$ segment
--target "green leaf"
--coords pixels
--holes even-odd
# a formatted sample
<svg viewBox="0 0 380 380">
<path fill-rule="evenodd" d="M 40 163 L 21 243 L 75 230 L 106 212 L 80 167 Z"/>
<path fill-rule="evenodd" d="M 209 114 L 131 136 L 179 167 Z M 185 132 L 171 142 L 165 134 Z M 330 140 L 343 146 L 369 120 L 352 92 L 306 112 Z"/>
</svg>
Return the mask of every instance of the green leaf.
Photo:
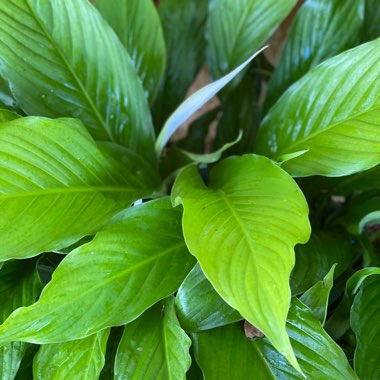
<svg viewBox="0 0 380 380">
<path fill-rule="evenodd" d="M 125 324 L 134 320 L 145 310 L 161 299 L 176 291 L 194 264 L 194 258 L 188 253 L 181 231 L 181 211 L 172 208 L 168 199 L 164 198 L 130 208 L 119 214 L 102 230 L 96 235 L 93 241 L 74 250 L 65 257 L 53 274 L 52 279 L 44 289 L 37 303 L 27 308 L 20 308 L 13 313 L 0 328 L 0 344 L 13 340 L 19 340 L 44 344 L 84 338 L 105 328 Z"/>
<path fill-rule="evenodd" d="M 17 119 L 18 118 L 20 118 L 20 116 L 13 112 L 5 109 L 0 109 L 0 123 L 1 123 Z"/>
<path fill-rule="evenodd" d="M 208 101 L 213 97 L 224 87 L 256 57 L 265 47 L 255 53 L 244 62 L 226 75 L 218 80 L 205 86 L 190 96 L 176 109 L 166 122 L 158 137 L 155 145 L 157 154 L 160 154 L 170 138 L 181 125 L 186 121 L 199 109 Z"/>
<path fill-rule="evenodd" d="M 39 346 L 37 345 L 29 344 L 27 348 L 16 376 L 14 380 L 29 380 L 33 378 L 33 361 L 34 357 L 38 350 Z"/>
<path fill-rule="evenodd" d="M 191 84 L 194 80 L 204 60 L 204 30 L 207 14 L 208 1 L 202 0 L 160 0 L 159 5 L 159 12 L 164 33 L 165 42 L 167 49 L 167 65 L 164 77 L 154 107 L 154 118 L 156 131 L 160 130 L 166 120 L 184 99 L 187 92 Z"/>
<path fill-rule="evenodd" d="M 24 260 L 22 261 L 10 261 L 4 264 L 0 271 L 0 297 L 2 301 L 0 308 L 0 320 L 1 324 L 16 308 L 34 303 L 42 288 L 42 284 L 38 276 L 36 269 L 36 262 Z M 0 378 L 3 380 L 13 380 L 19 368 L 22 359 L 27 348 L 27 344 L 22 342 L 11 342 L 0 347 Z"/>
<path fill-rule="evenodd" d="M 295 250 L 296 254 L 296 263 L 291 276 L 290 282 L 293 295 L 298 295 L 306 291 L 317 282 L 323 280 L 325 275 L 335 263 L 338 263 L 335 272 L 335 278 L 339 277 L 345 271 L 352 265 L 353 254 L 349 235 L 336 231 L 332 232 L 318 231 L 312 234 L 310 239 L 307 244 L 297 246 Z"/>
<path fill-rule="evenodd" d="M 283 163 L 282 167 L 294 176 L 308 176 L 312 175 L 341 176 L 356 173 L 373 167 L 380 162 L 380 140 L 379 127 L 380 99 L 377 95 L 380 90 L 380 78 L 378 74 L 380 66 L 380 38 L 343 53 L 326 61 L 307 74 L 287 90 L 266 116 L 259 131 L 256 148 L 257 152 L 276 159 L 286 154 L 307 150 L 304 154 Z"/>
<path fill-rule="evenodd" d="M 33 369 L 34 379 L 45 380 L 55 380 L 78 379 L 89 380 L 98 379 L 100 373 L 104 365 L 105 359 L 105 351 L 109 332 L 109 328 L 83 339 L 61 343 L 42 345 L 34 359 Z"/>
<path fill-rule="evenodd" d="M 356 335 L 357 343 L 354 360 L 354 368 L 361 380 L 375 380 L 380 379 L 380 353 L 378 345 L 380 338 L 380 284 L 378 276 L 371 278 L 365 280 L 360 291 L 355 298 L 351 311 L 351 325 Z"/>
<path fill-rule="evenodd" d="M 223 301 L 223 300 L 214 289 L 211 284 L 204 275 L 198 263 L 188 275 L 178 290 L 176 297 L 176 304 L 179 321 L 184 329 L 189 332 L 195 332 L 213 328 L 235 322 L 243 319 L 238 312 Z"/>
<path fill-rule="evenodd" d="M 94 0 L 93 3 L 107 21 L 113 28 L 126 48 L 133 61 L 136 70 L 142 81 L 151 104 L 156 96 L 165 68 L 166 56 L 164 38 L 159 16 L 152 0 Z"/>
<path fill-rule="evenodd" d="M 85 235 L 96 232 L 110 217 L 136 200 L 150 194 L 157 187 L 158 179 L 141 171 L 139 167 L 127 167 L 110 159 L 101 153 L 84 127 L 78 120 L 68 119 L 53 120 L 37 117 L 27 117 L 0 124 L 0 207 L 2 211 L 0 218 L 0 262 L 12 258 L 20 258 L 33 256 L 41 252 L 59 249 L 70 245 Z"/>
<path fill-rule="evenodd" d="M 307 379 L 335 379 L 356 380 L 358 379 L 351 367 L 343 351 L 323 329 L 320 323 L 309 308 L 296 298 L 293 298 L 291 307 L 288 314 L 287 328 L 297 359 Z M 276 379 L 302 379 L 278 352 L 277 353 L 267 339 L 261 339 L 254 342 L 259 348 L 272 369 Z"/>
<path fill-rule="evenodd" d="M 325 323 L 327 312 L 329 298 L 330 292 L 333 286 L 334 275 L 334 271 L 337 264 L 334 264 L 326 275 L 323 280 L 319 281 L 312 287 L 305 292 L 300 298 L 301 301 L 310 308 L 315 316 L 319 320 L 322 325 Z"/>
<path fill-rule="evenodd" d="M 297 0 L 283 0 L 280 2 L 276 0 L 266 0 L 265 2 L 258 0 L 244 0 L 240 1 L 232 0 L 211 0 L 209 7 L 209 16 L 206 31 L 206 37 L 208 41 L 207 52 L 208 63 L 213 77 L 218 78 L 226 74 L 246 60 L 256 51 L 261 47 L 296 4 Z"/>
<path fill-rule="evenodd" d="M 148 108 L 142 86 L 128 54 L 112 29 L 87 0 L 53 0 L 49 1 L 29 0 L 11 0 L 0 3 L 0 74 L 11 83 L 12 91 L 21 108 L 28 114 L 52 117 L 69 116 L 81 119 L 96 140 L 108 140 L 122 144 L 144 156 L 153 159 L 153 130 Z"/>
<path fill-rule="evenodd" d="M 380 25 L 379 21 L 380 15 L 380 9 L 379 4 L 377 0 L 365 0 L 365 14 L 363 27 L 362 34 L 364 41 L 372 40 L 376 38 L 380 37 Z"/>
<path fill-rule="evenodd" d="M 203 373 L 204 379 L 211 380 L 225 380 L 250 379 L 254 378 L 262 380 L 275 380 L 276 378 L 272 373 L 261 352 L 256 345 L 251 343 L 244 335 L 242 328 L 237 324 L 232 324 L 221 327 L 192 334 L 195 358 Z"/>
<path fill-rule="evenodd" d="M 288 87 L 299 79 L 312 68 L 326 59 L 333 56 L 354 46 L 359 42 L 364 15 L 364 0 L 354 0 L 350 1 L 338 0 L 307 0 L 298 11 L 285 45 L 282 51 L 280 61 L 274 72 L 270 82 L 266 103 L 267 107 L 273 104 Z"/>
<path fill-rule="evenodd" d="M 175 205 L 182 203 L 184 208 L 183 227 L 186 243 L 191 253 L 196 256 L 205 275 L 224 300 L 239 312 L 247 320 L 266 334 L 278 350 L 284 354 L 293 365 L 297 366 L 285 329 L 285 323 L 290 300 L 289 276 L 294 264 L 294 245 L 308 240 L 310 233 L 307 204 L 300 190 L 289 175 L 267 158 L 253 155 L 246 155 L 241 157 L 232 157 L 223 161 L 214 167 L 210 175 L 210 185 L 206 187 L 194 166 L 184 169 L 177 178 L 172 191 L 172 200 Z"/>
<path fill-rule="evenodd" d="M 189 351 L 191 340 L 182 329 L 176 317 L 174 305 L 174 298 L 172 297 L 162 302 L 157 304 L 147 311 L 135 321 L 125 326 L 124 333 L 117 351 L 115 363 L 115 380 L 125 379 L 146 380 L 170 380 L 185 379 L 185 373 L 189 369 L 191 362 Z"/>
<path fill-rule="evenodd" d="M 99 376 L 99 380 L 114 380 L 114 366 L 115 358 L 117 350 L 123 331 L 123 327 L 118 327 L 112 328 L 109 336 L 107 341 L 107 345 L 105 357 L 105 364 Z"/>
<path fill-rule="evenodd" d="M 4 108 L 13 110 L 17 108 L 16 100 L 14 98 L 9 87 L 9 83 L 3 78 L 0 75 L 0 108 Z"/>
</svg>

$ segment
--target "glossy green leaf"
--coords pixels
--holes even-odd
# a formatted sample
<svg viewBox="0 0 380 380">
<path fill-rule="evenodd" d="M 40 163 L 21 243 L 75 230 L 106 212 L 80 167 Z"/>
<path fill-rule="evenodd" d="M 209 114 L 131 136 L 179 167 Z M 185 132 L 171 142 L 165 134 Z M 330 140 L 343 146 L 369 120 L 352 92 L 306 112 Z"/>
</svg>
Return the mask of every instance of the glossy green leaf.
<svg viewBox="0 0 380 380">
<path fill-rule="evenodd" d="M 283 0 L 280 2 L 276 0 L 266 0 L 265 2 L 258 0 L 244 0 L 240 1 L 232 0 L 210 0 L 209 15 L 206 31 L 206 37 L 208 41 L 207 52 L 208 63 L 213 77 L 218 78 L 226 74 L 246 60 L 256 51 L 261 47 L 296 4 L 297 0 Z"/>
<path fill-rule="evenodd" d="M 23 306 L 27 306 L 35 301 L 42 288 L 42 284 L 38 276 L 36 269 L 36 263 L 32 261 L 23 260 L 25 261 L 9 261 L 0 269 L 0 297 L 2 301 L 0 308 L 0 320 L 1 324 L 16 308 Z M 13 342 L 0 346 L 0 378 L 3 380 L 13 380 L 17 372 L 28 344 L 21 342 Z"/>
<path fill-rule="evenodd" d="M 238 312 L 223 301 L 223 300 L 214 289 L 211 284 L 204 275 L 198 263 L 188 275 L 178 290 L 176 297 L 176 304 L 178 316 L 181 324 L 186 331 L 193 332 L 209 329 L 228 324 L 241 320 L 242 318 Z"/>
<path fill-rule="evenodd" d="M 365 280 L 360 291 L 355 298 L 351 311 L 351 325 L 356 335 L 357 340 L 357 344 L 355 352 L 354 367 L 358 375 L 361 380 L 375 380 L 380 379 L 380 353 L 378 343 L 380 339 L 380 286 L 379 277 L 376 276 Z"/>
<path fill-rule="evenodd" d="M 110 329 L 106 329 L 83 339 L 61 343 L 42 345 L 34 359 L 33 370 L 34 378 L 40 380 L 68 380 L 89 380 L 98 379 L 101 371 L 104 365 L 106 344 Z"/>
<path fill-rule="evenodd" d="M 163 33 L 159 16 L 152 0 L 94 0 L 93 3 L 107 21 L 113 28 L 126 48 L 142 81 L 151 104 L 158 90 L 162 76 L 164 72 L 166 60 L 166 53 Z"/>
<path fill-rule="evenodd" d="M 16 101 L 13 96 L 9 87 L 9 83 L 3 78 L 0 75 L 0 108 L 13 109 L 17 107 Z"/>
<path fill-rule="evenodd" d="M 213 97 L 249 64 L 265 47 L 255 53 L 244 62 L 226 75 L 216 81 L 205 86 L 193 94 L 182 103 L 173 113 L 166 122 L 158 137 L 155 145 L 157 153 L 160 154 L 170 138 L 181 125 L 186 121 L 199 109 Z"/>
<path fill-rule="evenodd" d="M 297 295 L 306 291 L 310 288 L 317 282 L 323 280 L 325 275 L 336 262 L 338 264 L 335 270 L 335 277 L 338 277 L 352 265 L 353 254 L 349 236 L 343 233 L 336 231 L 332 233 L 323 231 L 317 231 L 312 234 L 310 239 L 307 244 L 297 246 L 295 250 L 296 252 L 296 263 L 291 276 L 290 282 L 293 295 Z"/>
<path fill-rule="evenodd" d="M 183 101 L 188 90 L 204 61 L 204 28 L 207 16 L 207 12 L 208 2 L 204 0 L 160 0 L 159 5 L 159 12 L 164 33 L 165 42 L 167 49 L 167 65 L 164 77 L 154 107 L 154 117 L 156 132 L 161 129 L 166 120 L 179 105 Z"/>
<path fill-rule="evenodd" d="M 69 245 L 86 235 L 96 232 L 110 217 L 136 200 L 151 193 L 157 185 L 158 178 L 144 172 L 137 166 L 127 167 L 108 158 L 102 154 L 80 121 L 72 119 L 60 119 L 54 120 L 37 117 L 27 117 L 0 124 L 0 204 L 2 212 L 0 218 L 0 260 L 29 257 L 44 251 L 59 249 Z"/>
<path fill-rule="evenodd" d="M 0 123 L 9 121 L 14 120 L 20 117 L 20 116 L 13 112 L 5 109 L 0 109 Z"/>
<path fill-rule="evenodd" d="M 351 367 L 343 351 L 323 329 L 320 323 L 309 308 L 296 298 L 293 298 L 291 307 L 288 314 L 287 328 L 295 354 L 307 379 L 317 380 L 334 379 L 356 380 L 358 379 Z M 297 379 L 303 379 L 303 377 L 295 371 L 279 353 L 277 353 L 266 339 L 261 339 L 254 342 L 260 349 L 264 357 L 269 364 L 274 374 L 276 379 L 282 380 Z"/>
<path fill-rule="evenodd" d="M 289 175 L 267 158 L 253 155 L 246 155 L 241 157 L 232 157 L 223 161 L 214 167 L 210 175 L 209 188 L 205 185 L 194 166 L 184 169 L 177 178 L 172 191 L 172 200 L 175 205 L 182 203 L 184 208 L 183 227 L 186 242 L 190 252 L 196 256 L 206 277 L 226 302 L 239 311 L 242 316 L 268 336 L 278 350 L 284 354 L 295 367 L 297 366 L 285 329 L 285 323 L 290 300 L 289 276 L 294 264 L 294 245 L 308 240 L 310 232 L 307 204 L 300 190 Z"/>
<path fill-rule="evenodd" d="M 378 74 L 380 67 L 380 38 L 343 53 L 324 62 L 310 72 L 288 89 L 263 120 L 256 143 L 256 151 L 278 160 L 284 155 L 306 150 L 304 154 L 283 163 L 282 167 L 294 176 L 324 175 L 329 176 L 341 176 L 356 173 L 373 167 L 380 162 L 380 137 L 379 131 L 380 98 L 377 96 L 380 90 L 380 78 Z"/>
<path fill-rule="evenodd" d="M 261 352 L 256 345 L 251 343 L 245 336 L 242 327 L 237 324 L 231 324 L 225 326 L 192 334 L 195 358 L 201 369 L 205 380 L 226 380 L 249 379 L 255 378 L 262 380 L 275 380 L 276 378 L 272 373 Z"/>
<path fill-rule="evenodd" d="M 320 321 L 322 325 L 325 323 L 327 312 L 329 298 L 330 292 L 333 286 L 334 275 L 334 271 L 337 264 L 334 264 L 326 275 L 323 280 L 319 281 L 312 287 L 305 292 L 300 298 L 303 303 L 309 307 L 315 316 Z"/>
<path fill-rule="evenodd" d="M 116 356 L 115 365 L 115 380 L 131 379 L 136 380 L 170 380 L 185 379 L 185 373 L 189 369 L 191 362 L 189 351 L 191 340 L 182 329 L 176 317 L 173 297 L 157 304 L 147 311 L 135 321 L 125 326 L 123 336 L 120 342 Z"/>
<path fill-rule="evenodd" d="M 10 81 L 13 93 L 20 106 L 27 114 L 51 117 L 69 116 L 80 118 L 96 140 L 116 141 L 149 158 L 153 158 L 153 130 L 146 99 L 139 79 L 128 54 L 113 30 L 87 0 L 53 0 L 49 1 L 29 0 L 11 0 L 0 2 L 0 74 Z"/>
<path fill-rule="evenodd" d="M 300 78 L 312 68 L 326 59 L 356 45 L 359 41 L 364 15 L 364 0 L 307 0 L 297 12 L 292 28 L 282 51 L 280 61 L 274 72 L 270 82 L 266 103 L 267 107 L 273 104 L 288 87 Z"/>
<path fill-rule="evenodd" d="M 378 0 L 365 0 L 365 15 L 362 33 L 363 39 L 365 41 L 372 40 L 376 38 L 380 37 L 380 25 L 379 21 L 380 15 L 380 9 L 379 5 Z"/>
<path fill-rule="evenodd" d="M 133 321 L 145 310 L 161 299 L 171 294 L 177 289 L 194 264 L 194 258 L 188 253 L 181 231 L 181 211 L 172 208 L 168 199 L 164 198 L 130 208 L 119 214 L 102 230 L 96 235 L 93 241 L 74 250 L 66 256 L 55 271 L 51 280 L 44 289 L 37 303 L 29 307 L 16 310 L 0 327 L 0 344 L 13 340 L 19 340 L 44 344 L 84 338 L 107 327 L 120 325 Z"/>
</svg>

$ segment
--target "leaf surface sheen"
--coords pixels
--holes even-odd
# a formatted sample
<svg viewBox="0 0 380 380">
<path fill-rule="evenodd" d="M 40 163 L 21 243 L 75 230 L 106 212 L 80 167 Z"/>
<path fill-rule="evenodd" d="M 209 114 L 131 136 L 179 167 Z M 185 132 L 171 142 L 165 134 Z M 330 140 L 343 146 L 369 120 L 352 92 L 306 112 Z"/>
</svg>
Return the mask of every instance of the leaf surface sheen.
<svg viewBox="0 0 380 380">
<path fill-rule="evenodd" d="M 186 243 L 191 253 L 196 256 L 205 275 L 225 301 L 238 311 L 245 319 L 265 333 L 279 351 L 286 355 L 293 365 L 297 366 L 285 329 L 285 323 L 290 301 L 289 275 L 294 264 L 294 245 L 301 242 L 305 244 L 310 234 L 307 204 L 300 190 L 290 176 L 267 158 L 253 155 L 246 155 L 241 157 L 232 157 L 221 162 L 211 171 L 209 187 L 205 186 L 195 166 L 185 168 L 178 176 L 172 192 L 172 200 L 175 205 L 182 203 L 184 208 L 183 227 Z"/>
<path fill-rule="evenodd" d="M 375 167 L 380 161 L 380 136 L 379 132 L 380 100 L 379 94 L 380 90 L 380 38 L 345 52 L 327 60 L 308 73 L 286 91 L 265 117 L 260 128 L 256 144 L 256 151 L 279 161 L 282 156 L 304 151 L 304 153 L 283 163 L 282 167 L 293 176 L 309 176 L 313 175 L 340 176 L 348 175 Z"/>
<path fill-rule="evenodd" d="M 53 273 L 52 279 L 44 289 L 38 301 L 30 307 L 17 309 L 0 328 L 0 344 L 16 339 L 41 344 L 62 342 L 75 339 L 81 339 L 111 326 L 119 326 L 133 321 L 146 309 L 177 290 L 183 280 L 194 265 L 194 259 L 188 252 L 181 231 L 181 212 L 172 208 L 169 199 L 164 198 L 130 208 L 119 214 L 102 230 L 96 235 L 93 241 L 78 248 L 68 254 Z"/>
</svg>

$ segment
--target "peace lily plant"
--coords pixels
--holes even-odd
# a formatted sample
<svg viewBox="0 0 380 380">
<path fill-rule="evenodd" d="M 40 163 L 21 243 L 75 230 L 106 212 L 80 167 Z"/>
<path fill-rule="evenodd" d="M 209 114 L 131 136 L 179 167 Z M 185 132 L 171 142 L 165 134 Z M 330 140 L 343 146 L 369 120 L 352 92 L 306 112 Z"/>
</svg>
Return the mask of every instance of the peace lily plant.
<svg viewBox="0 0 380 380">
<path fill-rule="evenodd" d="M 155 3 L 149 0 L 1 0 L 0 5 L 0 323 L 0 379 L 213 379 L 217 380 L 274 379 L 380 379 L 380 165 L 380 38 L 380 8 L 376 0 L 285 0 L 163 0 Z M 174 143 L 171 136 L 203 105 L 217 95 L 219 104 L 191 121 L 186 138 Z M 212 82 L 186 98 L 187 90 L 206 63 Z M 278 62 L 272 55 L 280 50 L 270 37 L 276 30 L 277 41 L 286 35 L 285 25 L 291 26 Z"/>
</svg>

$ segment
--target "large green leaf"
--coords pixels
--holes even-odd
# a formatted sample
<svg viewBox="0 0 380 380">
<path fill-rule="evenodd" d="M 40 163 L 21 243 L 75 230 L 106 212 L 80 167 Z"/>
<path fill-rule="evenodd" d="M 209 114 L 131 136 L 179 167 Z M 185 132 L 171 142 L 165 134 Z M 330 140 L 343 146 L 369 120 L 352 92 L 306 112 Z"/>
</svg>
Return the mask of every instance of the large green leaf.
<svg viewBox="0 0 380 380">
<path fill-rule="evenodd" d="M 380 379 L 380 352 L 378 343 L 380 339 L 380 285 L 379 276 L 372 278 L 366 279 L 361 289 L 355 298 L 351 311 L 351 325 L 356 335 L 357 340 L 357 344 L 355 352 L 354 365 L 356 372 L 361 380 L 375 380 Z"/>
<path fill-rule="evenodd" d="M 191 362 L 189 351 L 191 340 L 182 329 L 176 317 L 173 297 L 157 304 L 147 311 L 135 321 L 125 326 L 124 333 L 119 345 L 115 362 L 115 380 L 122 380 L 127 379 L 142 380 L 181 380 L 185 378 L 185 373 L 189 369 Z"/>
<path fill-rule="evenodd" d="M 156 94 L 165 68 L 166 59 L 166 55 L 164 39 L 159 17 L 156 8 L 151 0 L 94 0 L 93 3 L 103 16 L 113 28 L 123 43 L 132 59 L 137 72 L 142 81 L 150 102 L 154 100 Z"/>
<path fill-rule="evenodd" d="M 218 78 L 224 75 L 239 65 L 261 47 L 291 10 L 297 2 L 296 0 L 268 0 L 264 1 L 258 0 L 210 0 L 209 15 L 206 31 L 206 37 L 208 41 L 207 52 L 209 67 L 214 78 Z"/>
<path fill-rule="evenodd" d="M 0 109 L 0 121 L 1 123 L 9 121 L 14 120 L 20 117 L 20 116 L 13 112 L 6 109 Z"/>
<path fill-rule="evenodd" d="M 380 9 L 379 5 L 378 0 L 365 0 L 365 15 L 362 33 L 363 39 L 365 41 L 371 40 L 380 37 L 380 25 L 379 21 L 380 15 Z"/>
<path fill-rule="evenodd" d="M 0 206 L 2 211 L 0 218 L 0 261 L 12 258 L 30 257 L 44 251 L 54 250 L 70 245 L 84 235 L 96 232 L 113 214 L 130 205 L 133 201 L 151 193 L 158 182 L 157 176 L 142 171 L 140 167 L 127 167 L 102 154 L 84 127 L 77 119 L 61 119 L 53 120 L 37 117 L 27 117 L 0 124 Z"/>
<path fill-rule="evenodd" d="M 298 11 L 293 25 L 281 54 L 280 61 L 271 79 L 265 106 L 271 106 L 289 86 L 300 78 L 313 67 L 328 58 L 356 45 L 359 41 L 364 14 L 364 0 L 307 0 Z"/>
<path fill-rule="evenodd" d="M 153 131 L 146 99 L 139 79 L 128 54 L 113 30 L 87 0 L 52 0 L 48 1 L 32 0 L 10 0 L 0 2 L 0 74 L 10 81 L 13 93 L 20 106 L 27 114 L 51 117 L 70 116 L 80 118 L 89 130 L 95 139 L 118 142 L 147 157 L 153 157 Z"/>
<path fill-rule="evenodd" d="M 161 299 L 173 293 L 179 286 L 194 264 L 194 258 L 188 253 L 181 231 L 181 211 L 172 209 L 169 199 L 165 198 L 127 209 L 116 217 L 101 231 L 96 235 L 93 241 L 74 250 L 65 257 L 53 274 L 52 279 L 44 289 L 38 302 L 29 307 L 16 310 L 0 327 L 0 344 L 13 340 L 18 340 L 39 343 L 54 343 L 86 337 L 107 327 L 125 324 L 134 320 L 145 310 Z"/>
<path fill-rule="evenodd" d="M 166 120 L 178 105 L 183 101 L 188 90 L 191 84 L 194 80 L 204 60 L 204 27 L 206 22 L 208 2 L 204 0 L 160 0 L 159 5 L 159 13 L 161 18 L 167 50 L 167 65 L 165 73 L 154 108 L 155 129 L 159 131 Z"/>
<path fill-rule="evenodd" d="M 178 315 L 181 325 L 187 331 L 194 332 L 213 328 L 231 323 L 242 319 L 239 313 L 228 305 L 223 300 L 214 289 L 211 284 L 204 275 L 198 263 L 192 270 L 181 285 L 176 296 L 176 303 Z"/>
<path fill-rule="evenodd" d="M 6 263 L 0 270 L 0 297 L 2 301 L 0 308 L 0 320 L 1 324 L 16 308 L 23 306 L 27 306 L 35 301 L 42 288 L 42 284 L 38 276 L 36 269 L 36 263 L 32 261 L 23 260 L 25 261 L 11 261 Z M 13 342 L 0 346 L 0 378 L 3 380 L 13 380 L 17 372 L 28 344 L 21 342 Z"/>
<path fill-rule="evenodd" d="M 261 352 L 256 345 L 251 343 L 244 335 L 243 329 L 237 324 L 233 324 L 192 334 L 195 358 L 201 369 L 205 380 L 233 380 L 248 379 L 275 380 L 276 378 L 272 373 Z"/>
<path fill-rule="evenodd" d="M 0 76 L 0 108 L 14 109 L 17 107 L 16 102 L 12 94 L 8 83 L 5 79 Z"/>
<path fill-rule="evenodd" d="M 210 177 L 209 188 L 205 185 L 194 166 L 184 169 L 177 178 L 172 193 L 173 203 L 177 205 L 182 203 L 184 208 L 183 227 L 186 242 L 190 252 L 196 256 L 206 277 L 226 302 L 239 311 L 242 316 L 266 334 L 278 350 L 284 354 L 295 367 L 297 366 L 285 329 L 285 323 L 290 301 L 289 275 L 294 264 L 294 245 L 308 240 L 310 232 L 307 204 L 300 190 L 290 176 L 267 158 L 253 155 L 246 155 L 241 157 L 233 157 L 225 160 L 213 168 Z"/>
<path fill-rule="evenodd" d="M 380 162 L 380 136 L 379 132 L 380 99 L 377 95 L 380 91 L 380 38 L 343 53 L 324 62 L 310 72 L 288 89 L 263 120 L 257 140 L 256 151 L 285 163 L 281 166 L 294 176 L 308 176 L 312 175 L 341 176 L 359 172 L 375 166 Z M 287 155 L 296 155 L 296 157 L 287 160 Z"/>
<path fill-rule="evenodd" d="M 326 274 L 335 263 L 338 264 L 335 270 L 335 277 L 338 277 L 352 265 L 353 254 L 349 235 L 338 231 L 332 233 L 324 231 L 317 231 L 312 234 L 310 239 L 307 244 L 296 246 L 296 263 L 291 276 L 290 282 L 293 296 L 303 293 L 311 287 L 317 282 L 322 280 Z"/>
<path fill-rule="evenodd" d="M 61 343 L 42 345 L 34 359 L 33 370 L 34 378 L 40 380 L 91 380 L 98 379 L 105 362 L 105 353 L 107 340 L 109 333 L 109 328 L 83 339 Z"/>
</svg>

